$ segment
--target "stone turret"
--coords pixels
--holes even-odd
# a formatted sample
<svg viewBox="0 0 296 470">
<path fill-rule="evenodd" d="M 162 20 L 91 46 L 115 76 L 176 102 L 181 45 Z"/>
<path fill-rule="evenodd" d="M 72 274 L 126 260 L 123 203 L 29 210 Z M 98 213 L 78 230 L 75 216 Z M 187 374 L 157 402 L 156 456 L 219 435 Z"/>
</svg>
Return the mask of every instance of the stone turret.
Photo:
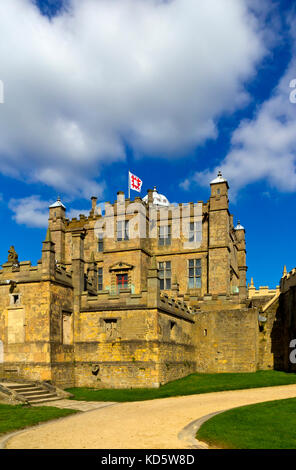
<svg viewBox="0 0 296 470">
<path fill-rule="evenodd" d="M 219 170 L 217 177 L 211 181 L 211 194 L 209 202 L 209 218 L 208 261 L 208 271 L 209 275 L 208 284 L 208 291 L 212 294 L 222 294 L 220 293 L 230 294 L 230 278 L 229 241 L 230 221 L 228 193 L 229 186 L 227 181 Z"/>
<path fill-rule="evenodd" d="M 247 296 L 246 275 L 247 271 L 246 260 L 246 252 L 245 229 L 241 224 L 239 220 L 238 224 L 235 228 L 237 241 L 237 247 L 238 251 L 237 256 L 240 283 L 239 286 L 239 293 L 241 299 L 245 299 Z"/>
<path fill-rule="evenodd" d="M 61 201 L 60 197 L 58 197 L 56 202 L 49 207 L 49 227 L 51 234 L 52 240 L 55 244 L 56 256 L 56 262 L 63 264 L 65 260 L 65 226 L 66 212 L 66 208 Z"/>
<path fill-rule="evenodd" d="M 56 262 L 55 258 L 56 256 L 55 249 L 55 245 L 52 241 L 50 229 L 48 229 L 47 232 L 45 240 L 43 243 L 42 254 L 42 276 L 54 276 L 55 272 L 55 268 Z"/>
</svg>

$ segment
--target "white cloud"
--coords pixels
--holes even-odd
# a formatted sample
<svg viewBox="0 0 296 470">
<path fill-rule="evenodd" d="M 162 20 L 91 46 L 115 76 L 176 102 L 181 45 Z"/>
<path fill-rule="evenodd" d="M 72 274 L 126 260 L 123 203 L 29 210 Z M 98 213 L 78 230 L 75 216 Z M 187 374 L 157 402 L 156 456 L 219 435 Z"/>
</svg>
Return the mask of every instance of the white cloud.
<svg viewBox="0 0 296 470">
<path fill-rule="evenodd" d="M 217 131 L 215 123 L 218 116 L 225 112 L 231 112 L 248 100 L 243 83 L 254 74 L 256 64 L 266 52 L 257 20 L 246 7 L 252 0 L 170 0 L 70 0 L 70 10 L 50 20 L 42 16 L 31 0 L 0 0 L 0 38 L 2 46 L 0 50 L 1 78 L 5 87 L 5 103 L 0 105 L 0 172 L 32 182 L 41 182 L 69 194 L 87 197 L 94 194 L 101 195 L 104 187 L 95 181 L 102 165 L 125 159 L 123 137 L 135 151 L 170 157 L 182 153 L 209 138 L 215 138 Z"/>
<path fill-rule="evenodd" d="M 31 227 L 43 228 L 48 226 L 49 207 L 54 201 L 45 201 L 41 199 L 39 195 L 33 195 L 28 197 L 17 199 L 11 199 L 9 202 L 9 209 L 14 213 L 13 218 L 17 223 L 21 225 L 25 225 Z M 90 207 L 89 209 L 71 209 L 67 211 L 66 216 L 67 218 L 71 219 L 75 217 L 79 218 L 80 213 L 81 214 L 88 216 L 90 211 Z"/>
<path fill-rule="evenodd" d="M 207 185 L 210 180 L 217 174 L 217 170 L 221 170 L 230 183 L 233 197 L 235 197 L 239 189 L 249 184 L 261 181 L 267 182 L 271 187 L 283 192 L 296 192 L 296 105 L 291 102 L 290 97 L 292 90 L 289 85 L 296 76 L 296 40 L 294 50 L 294 55 L 288 68 L 283 74 L 271 97 L 259 107 L 253 119 L 249 120 L 243 120 L 233 134 L 231 141 L 231 148 L 225 159 L 213 171 L 209 170 L 202 172 L 198 172 L 181 183 L 182 189 L 189 189 L 191 183 L 195 182 L 202 185 Z"/>
<path fill-rule="evenodd" d="M 41 200 L 39 196 L 34 195 L 29 197 L 18 199 L 11 199 L 9 203 L 9 207 L 14 214 L 13 219 L 19 224 L 23 224 L 29 227 L 36 227 L 40 228 L 47 227 L 48 223 L 49 211 L 48 212 L 49 202 Z"/>
</svg>

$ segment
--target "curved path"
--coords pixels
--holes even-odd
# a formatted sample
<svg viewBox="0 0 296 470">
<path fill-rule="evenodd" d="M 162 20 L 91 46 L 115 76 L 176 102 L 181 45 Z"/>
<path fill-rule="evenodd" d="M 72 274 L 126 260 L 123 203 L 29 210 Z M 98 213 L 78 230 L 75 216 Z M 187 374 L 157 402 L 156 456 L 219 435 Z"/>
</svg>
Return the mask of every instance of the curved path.
<svg viewBox="0 0 296 470">
<path fill-rule="evenodd" d="M 192 448 L 192 439 L 186 430 L 190 429 L 189 424 L 209 414 L 244 405 L 273 400 L 296 397 L 296 385 L 263 388 L 212 393 L 128 403 L 119 403 L 65 418 L 24 431 L 8 439 L 5 448 L 12 449 L 92 449 L 177 449 Z"/>
</svg>

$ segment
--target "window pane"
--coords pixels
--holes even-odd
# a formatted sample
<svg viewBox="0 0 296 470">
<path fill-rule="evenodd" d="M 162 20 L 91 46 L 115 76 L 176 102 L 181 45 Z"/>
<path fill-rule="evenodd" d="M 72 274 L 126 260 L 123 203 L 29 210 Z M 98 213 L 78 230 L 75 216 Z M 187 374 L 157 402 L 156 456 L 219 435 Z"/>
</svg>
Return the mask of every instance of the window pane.
<svg viewBox="0 0 296 470">
<path fill-rule="evenodd" d="M 188 282 L 189 288 L 194 288 L 194 278 L 189 278 Z"/>
<path fill-rule="evenodd" d="M 171 279 L 167 279 L 166 282 L 166 289 L 171 289 Z"/>
<path fill-rule="evenodd" d="M 202 240 L 202 232 L 197 232 L 196 235 L 196 240 L 197 242 L 201 242 Z"/>
<path fill-rule="evenodd" d="M 189 267 L 193 267 L 194 265 L 194 260 L 189 260 Z"/>
</svg>

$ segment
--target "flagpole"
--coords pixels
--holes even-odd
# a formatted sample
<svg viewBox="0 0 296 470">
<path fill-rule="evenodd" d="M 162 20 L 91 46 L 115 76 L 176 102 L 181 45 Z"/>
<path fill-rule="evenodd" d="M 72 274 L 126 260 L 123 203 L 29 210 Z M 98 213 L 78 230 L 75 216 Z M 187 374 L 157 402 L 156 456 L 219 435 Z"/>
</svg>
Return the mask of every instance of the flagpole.
<svg viewBox="0 0 296 470">
<path fill-rule="evenodd" d="M 130 169 L 128 172 L 128 197 L 130 200 Z"/>
</svg>

